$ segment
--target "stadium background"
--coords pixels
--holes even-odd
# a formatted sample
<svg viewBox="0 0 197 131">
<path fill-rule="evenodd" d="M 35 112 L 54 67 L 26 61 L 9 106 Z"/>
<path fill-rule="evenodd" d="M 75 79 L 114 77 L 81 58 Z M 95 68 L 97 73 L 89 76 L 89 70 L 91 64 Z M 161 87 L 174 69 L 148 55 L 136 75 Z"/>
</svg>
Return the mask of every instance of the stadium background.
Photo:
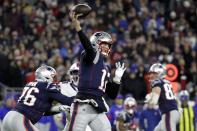
<svg viewBox="0 0 197 131">
<path fill-rule="evenodd" d="M 58 80 L 65 80 L 69 78 L 66 73 L 71 64 L 77 60 L 82 48 L 79 40 L 68 18 L 68 11 L 71 6 L 78 3 L 87 3 L 94 9 L 87 18 L 81 20 L 84 32 L 89 36 L 96 31 L 103 30 L 111 33 L 114 41 L 113 49 L 107 62 L 112 68 L 112 73 L 114 70 L 114 63 L 120 60 L 126 63 L 127 69 L 123 77 L 122 82 L 121 93 L 124 99 L 127 94 L 132 94 L 139 104 L 139 108 L 144 106 L 141 102 L 149 91 L 149 86 L 147 82 L 146 73 L 151 64 L 155 62 L 160 62 L 163 64 L 172 64 L 176 66 L 178 70 L 178 75 L 173 81 L 175 83 L 177 94 L 182 90 L 189 90 L 191 102 L 195 100 L 197 88 L 197 60 L 196 56 L 197 48 L 197 41 L 196 37 L 197 29 L 196 23 L 197 19 L 196 1 L 192 0 L 102 0 L 76 0 L 72 1 L 68 0 L 0 0 L 0 7 L 0 80 L 1 102 L 3 107 L 6 99 L 14 93 L 19 92 L 26 83 L 34 79 L 34 72 L 37 67 L 42 64 L 47 64 L 55 68 L 58 73 Z"/>
</svg>

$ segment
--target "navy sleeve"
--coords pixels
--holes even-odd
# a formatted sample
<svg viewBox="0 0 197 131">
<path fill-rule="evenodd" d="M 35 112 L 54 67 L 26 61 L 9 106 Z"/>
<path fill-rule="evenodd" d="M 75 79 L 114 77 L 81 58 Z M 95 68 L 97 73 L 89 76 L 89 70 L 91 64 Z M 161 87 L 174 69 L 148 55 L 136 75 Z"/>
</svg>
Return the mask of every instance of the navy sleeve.
<svg viewBox="0 0 197 131">
<path fill-rule="evenodd" d="M 158 79 L 151 81 L 151 86 L 152 88 L 157 87 L 161 87 L 162 85 L 162 81 Z"/>
<path fill-rule="evenodd" d="M 61 112 L 54 112 L 48 111 L 44 113 L 44 116 L 49 116 L 59 114 Z"/>
<path fill-rule="evenodd" d="M 55 100 L 60 103 L 64 105 L 66 105 L 70 106 L 73 101 L 74 97 L 68 97 L 62 94 L 61 94 L 59 86 L 52 84 L 47 87 L 48 97 L 53 100 Z"/>
<path fill-rule="evenodd" d="M 110 99 L 115 99 L 117 96 L 119 91 L 120 85 L 121 84 L 117 84 L 111 81 L 109 81 L 106 86 L 106 91 L 105 92 Z"/>
<path fill-rule="evenodd" d="M 86 60 L 93 61 L 96 55 L 96 51 L 95 50 L 92 46 L 90 41 L 87 37 L 82 31 L 81 29 L 78 33 L 79 38 L 85 50 L 85 56 Z"/>
</svg>

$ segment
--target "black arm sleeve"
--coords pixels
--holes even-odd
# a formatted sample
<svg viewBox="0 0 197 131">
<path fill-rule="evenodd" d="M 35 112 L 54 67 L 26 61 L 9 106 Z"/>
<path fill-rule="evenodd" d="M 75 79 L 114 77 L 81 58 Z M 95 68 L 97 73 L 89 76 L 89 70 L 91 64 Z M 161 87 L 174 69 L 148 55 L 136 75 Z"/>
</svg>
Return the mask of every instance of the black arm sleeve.
<svg viewBox="0 0 197 131">
<path fill-rule="evenodd" d="M 85 50 L 85 57 L 88 59 L 86 60 L 93 61 L 96 55 L 96 51 L 95 50 L 92 46 L 90 41 L 87 37 L 82 31 L 81 29 L 78 33 L 79 38 Z"/>
<path fill-rule="evenodd" d="M 120 85 L 121 84 L 117 84 L 111 81 L 107 83 L 106 87 L 106 91 L 105 92 L 110 99 L 115 99 L 117 96 L 119 91 Z"/>
<path fill-rule="evenodd" d="M 50 84 L 47 88 L 47 94 L 50 100 L 53 100 L 51 101 L 55 100 L 60 103 L 64 105 L 66 105 L 70 106 L 73 101 L 74 97 L 68 97 L 62 94 L 61 94 L 59 86 L 58 86 L 55 84 Z"/>
</svg>

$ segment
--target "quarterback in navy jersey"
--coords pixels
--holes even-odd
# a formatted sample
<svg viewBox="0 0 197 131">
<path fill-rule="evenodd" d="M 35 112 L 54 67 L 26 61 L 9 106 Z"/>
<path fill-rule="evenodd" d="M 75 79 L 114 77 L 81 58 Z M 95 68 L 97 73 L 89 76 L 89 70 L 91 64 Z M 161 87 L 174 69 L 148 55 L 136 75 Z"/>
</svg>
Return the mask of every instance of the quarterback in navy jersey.
<svg viewBox="0 0 197 131">
<path fill-rule="evenodd" d="M 77 19 L 78 16 L 73 12 L 71 10 L 70 15 L 73 24 L 78 34 L 80 40 L 84 48 L 84 50 L 81 55 L 80 60 L 80 67 L 79 80 L 78 91 L 74 102 L 71 107 L 71 122 L 69 127 L 69 131 L 84 131 L 88 124 L 92 130 L 97 131 L 111 131 L 111 126 L 109 121 L 105 113 L 109 108 L 105 101 L 103 97 L 105 93 L 111 98 L 115 99 L 115 98 L 118 93 L 121 78 L 125 70 L 124 64 L 117 63 L 116 66 L 115 77 L 110 81 L 110 74 L 108 69 L 105 64 L 104 60 L 108 55 L 110 51 L 112 44 L 112 40 L 111 36 L 107 33 L 102 31 L 94 33 L 90 38 L 90 39 L 83 33 L 81 28 L 80 23 Z"/>
<path fill-rule="evenodd" d="M 49 66 L 41 66 L 35 71 L 36 80 L 33 82 L 28 83 L 24 88 L 22 94 L 18 100 L 18 102 L 14 110 L 11 111 L 7 113 L 3 121 L 2 130 L 3 131 L 37 131 L 36 127 L 33 125 L 44 115 L 50 115 L 52 114 L 48 111 L 51 109 L 53 100 L 54 101 L 56 101 L 64 105 L 66 105 L 70 106 L 73 100 L 73 97 L 68 97 L 61 94 L 59 86 L 55 84 L 53 84 L 54 78 L 55 77 L 57 73 L 56 73 L 55 69 Z"/>
<path fill-rule="evenodd" d="M 158 63 L 154 63 L 150 68 L 149 73 L 150 84 L 152 89 L 152 92 L 146 96 L 146 101 L 144 102 L 147 102 L 151 104 L 158 104 L 159 106 L 159 108 L 162 114 L 162 118 L 161 120 L 154 130 L 155 131 L 176 131 L 176 125 L 178 124 L 180 117 L 180 113 L 178 110 L 176 99 L 172 90 L 172 86 L 171 83 L 164 78 L 166 73 L 165 68 L 162 64 Z"/>
</svg>

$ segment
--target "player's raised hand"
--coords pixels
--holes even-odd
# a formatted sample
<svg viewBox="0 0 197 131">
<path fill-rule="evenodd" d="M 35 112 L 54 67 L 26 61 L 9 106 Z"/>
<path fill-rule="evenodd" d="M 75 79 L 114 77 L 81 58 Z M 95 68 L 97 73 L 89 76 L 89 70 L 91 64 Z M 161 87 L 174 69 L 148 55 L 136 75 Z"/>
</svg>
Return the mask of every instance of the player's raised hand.
<svg viewBox="0 0 197 131">
<path fill-rule="evenodd" d="M 124 63 L 120 64 L 122 63 L 118 62 L 115 64 L 116 68 L 115 73 L 115 77 L 113 79 L 114 82 L 119 84 L 123 75 L 125 70 L 126 70 L 126 68 Z"/>
<path fill-rule="evenodd" d="M 70 20 L 71 18 L 72 23 L 74 26 L 76 30 L 76 31 L 80 31 L 81 30 L 81 26 L 79 21 L 78 18 L 79 15 L 76 15 L 74 11 L 70 10 L 69 14 Z"/>
</svg>

